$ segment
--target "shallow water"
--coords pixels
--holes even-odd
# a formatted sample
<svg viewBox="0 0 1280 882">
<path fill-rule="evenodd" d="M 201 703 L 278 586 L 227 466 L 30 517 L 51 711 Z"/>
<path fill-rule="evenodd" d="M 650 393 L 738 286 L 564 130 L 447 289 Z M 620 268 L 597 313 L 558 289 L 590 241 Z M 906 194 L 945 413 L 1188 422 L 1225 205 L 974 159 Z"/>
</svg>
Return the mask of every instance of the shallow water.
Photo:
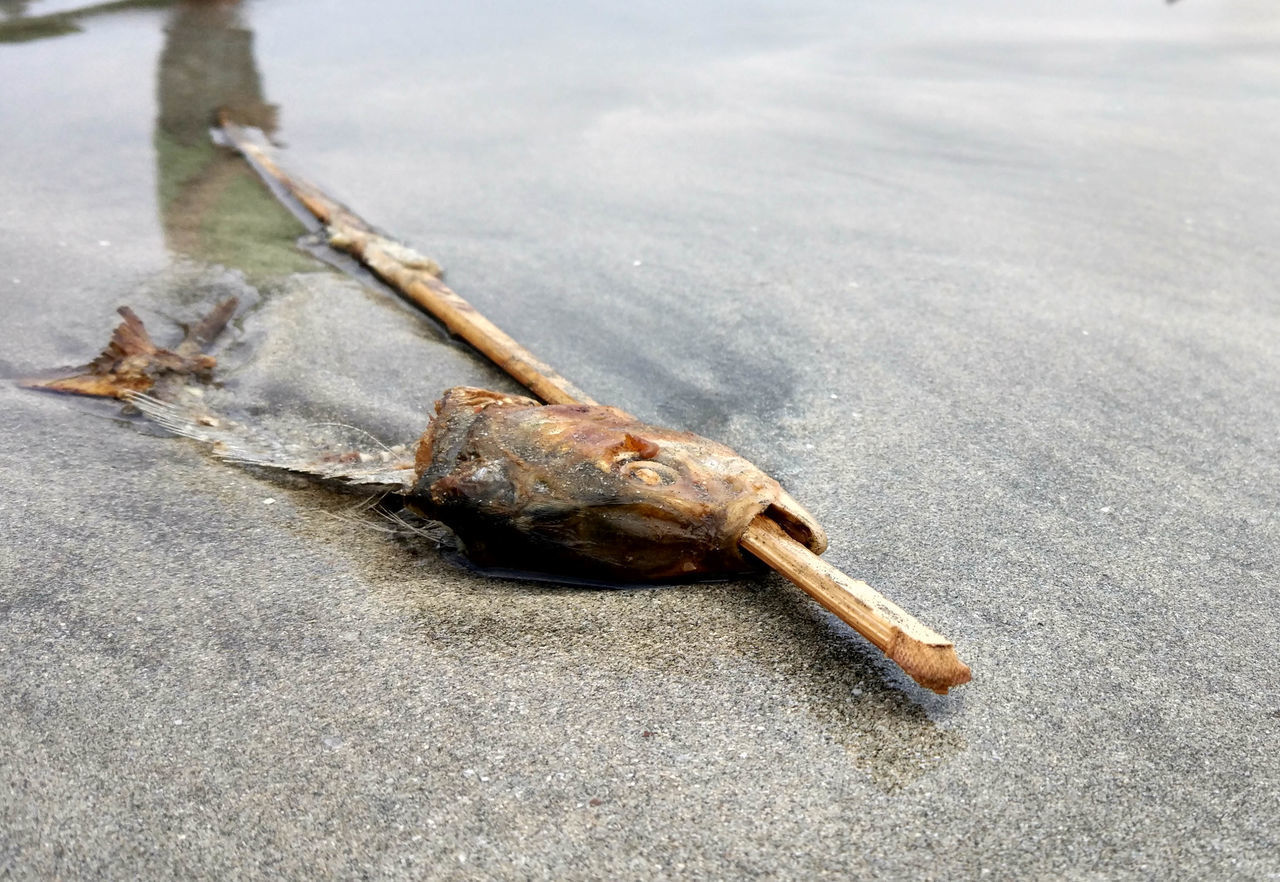
<svg viewBox="0 0 1280 882">
<path fill-rule="evenodd" d="M 109 409 L 5 387 L 0 605 L 0 867 L 19 875 L 486 876 L 1053 876 L 1267 878 L 1280 874 L 1276 577 L 1280 570 L 1280 258 L 1280 9 L 1268 2 L 729 4 L 670 6 L 365 3 L 114 3 L 82 15 L 74 2 L 0 3 L 0 302 L 7 320 L 0 374 L 11 379 L 93 357 L 127 303 L 164 339 L 227 293 L 247 304 L 220 352 L 227 399 L 284 427 L 338 420 L 393 442 L 413 440 L 443 387 L 510 383 L 385 294 L 359 288 L 296 247 L 303 228 L 206 135 L 212 111 L 227 104 L 282 142 L 285 162 L 442 263 L 457 291 L 597 399 L 728 442 L 781 479 L 828 527 L 832 559 L 954 639 L 976 680 L 945 699 L 922 693 L 858 639 L 777 579 L 618 593 L 494 581 L 450 567 L 431 548 L 368 529 L 346 498 L 216 465 L 190 444 L 133 432 Z"/>
</svg>

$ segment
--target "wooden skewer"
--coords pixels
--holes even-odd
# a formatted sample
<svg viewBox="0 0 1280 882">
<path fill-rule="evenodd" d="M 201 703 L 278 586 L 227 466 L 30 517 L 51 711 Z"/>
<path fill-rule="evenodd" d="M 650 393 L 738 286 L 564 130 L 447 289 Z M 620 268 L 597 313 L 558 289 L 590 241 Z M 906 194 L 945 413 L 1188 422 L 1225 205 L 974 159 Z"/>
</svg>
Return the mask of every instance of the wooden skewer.
<svg viewBox="0 0 1280 882">
<path fill-rule="evenodd" d="M 404 296 L 430 313 L 545 402 L 559 404 L 596 402 L 489 321 L 439 279 L 440 268 L 433 262 L 381 233 L 318 188 L 281 170 L 269 153 L 223 114 L 221 126 L 230 143 L 272 184 L 280 186 L 327 227 L 329 245 L 349 253 Z M 741 540 L 743 548 L 783 575 L 875 645 L 922 686 L 941 694 L 972 679 L 970 670 L 957 656 L 952 642 L 928 628 L 866 584 L 829 565 L 765 514 L 753 520 Z"/>
</svg>

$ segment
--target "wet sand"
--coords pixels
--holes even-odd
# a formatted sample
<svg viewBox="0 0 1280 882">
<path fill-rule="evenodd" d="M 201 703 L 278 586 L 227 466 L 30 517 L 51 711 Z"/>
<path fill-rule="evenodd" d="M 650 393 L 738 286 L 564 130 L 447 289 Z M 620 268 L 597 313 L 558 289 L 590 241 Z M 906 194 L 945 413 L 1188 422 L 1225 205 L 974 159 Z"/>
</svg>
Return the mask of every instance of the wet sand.
<svg viewBox="0 0 1280 882">
<path fill-rule="evenodd" d="M 387 1 L 374 16 L 351 5 L 158 6 L 83 18 L 80 32 L 0 44 L 0 299 L 7 321 L 0 371 L 9 380 L 93 357 L 127 303 L 164 339 L 227 293 L 247 304 L 221 349 L 227 401 L 286 427 L 334 421 L 365 427 L 387 443 L 415 439 L 444 387 L 510 383 L 407 309 L 327 269 L 294 247 L 301 229 L 202 136 L 209 103 L 230 101 L 274 130 L 292 164 L 445 265 L 453 287 L 598 399 L 729 443 L 772 473 L 817 514 L 833 538 L 827 558 L 953 638 L 976 679 L 944 699 L 918 689 L 869 646 L 778 578 L 646 590 L 583 590 L 481 578 L 359 516 L 356 498 L 228 467 L 97 404 L 0 386 L 0 475 L 0 873 L 20 878 L 477 878 L 1280 878 L 1280 676 L 1275 672 L 1280 564 L 1280 176 L 1280 20 L 1266 3 L 927 4 L 916 11 L 807 3 L 782 15 L 763 8 L 437 13 Z M 32 2 L 28 17 L 68 6 Z"/>
</svg>

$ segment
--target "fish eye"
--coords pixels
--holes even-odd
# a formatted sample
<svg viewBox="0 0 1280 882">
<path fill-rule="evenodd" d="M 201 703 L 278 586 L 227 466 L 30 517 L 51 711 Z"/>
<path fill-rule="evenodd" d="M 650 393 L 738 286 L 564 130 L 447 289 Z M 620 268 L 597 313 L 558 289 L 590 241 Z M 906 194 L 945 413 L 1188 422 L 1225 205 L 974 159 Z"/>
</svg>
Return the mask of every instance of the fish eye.
<svg viewBox="0 0 1280 882">
<path fill-rule="evenodd" d="M 678 472 L 673 468 L 663 463 L 650 460 L 634 460 L 621 465 L 621 473 L 627 478 L 649 486 L 669 485 L 675 483 L 679 477 Z"/>
</svg>

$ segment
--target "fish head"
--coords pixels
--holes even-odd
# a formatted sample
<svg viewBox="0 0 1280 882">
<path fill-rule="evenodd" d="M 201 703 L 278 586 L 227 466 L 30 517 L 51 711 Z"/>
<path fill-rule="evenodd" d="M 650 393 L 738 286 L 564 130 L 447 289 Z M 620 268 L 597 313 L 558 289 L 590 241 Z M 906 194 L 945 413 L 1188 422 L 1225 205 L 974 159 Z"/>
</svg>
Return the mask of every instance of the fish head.
<svg viewBox="0 0 1280 882">
<path fill-rule="evenodd" d="M 754 562 L 742 556 L 737 543 L 750 521 L 776 501 L 782 492 L 777 482 L 728 447 L 692 433 L 645 424 L 623 410 L 599 405 L 541 405 L 531 399 L 460 387 L 447 391 L 417 451 L 418 478 L 412 497 L 424 512 L 452 527 L 477 563 L 627 581 L 647 581 L 701 577 L 752 568 Z"/>
</svg>

